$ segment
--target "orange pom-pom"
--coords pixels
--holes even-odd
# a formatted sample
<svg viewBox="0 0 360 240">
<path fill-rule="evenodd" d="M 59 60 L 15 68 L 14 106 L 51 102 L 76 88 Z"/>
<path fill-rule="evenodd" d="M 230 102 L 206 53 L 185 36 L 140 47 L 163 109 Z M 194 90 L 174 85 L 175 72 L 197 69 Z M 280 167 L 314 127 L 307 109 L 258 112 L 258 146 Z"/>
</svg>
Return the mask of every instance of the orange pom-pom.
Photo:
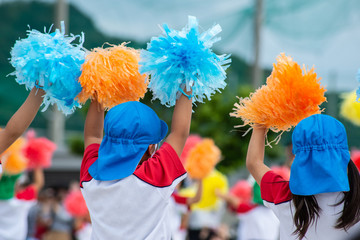
<svg viewBox="0 0 360 240">
<path fill-rule="evenodd" d="M 26 169 L 27 165 L 27 160 L 24 156 L 22 152 L 24 146 L 26 142 L 24 138 L 18 138 L 4 153 L 0 155 L 3 169 L 3 171 L 9 175 L 14 175 L 18 174 L 22 172 Z"/>
<path fill-rule="evenodd" d="M 85 63 L 82 66 L 82 73 L 79 80 L 83 89 L 81 93 L 78 96 L 80 102 L 85 103 L 89 99 L 96 99 L 105 108 L 110 108 L 121 103 L 129 101 L 137 101 L 144 96 L 147 90 L 148 81 L 145 74 L 140 74 L 138 70 L 139 67 L 138 62 L 140 58 L 139 51 L 129 47 L 128 48 L 124 42 L 123 44 L 106 48 L 96 48 L 90 53 L 86 57 Z"/>
<path fill-rule="evenodd" d="M 214 168 L 216 164 L 221 158 L 221 152 L 219 148 L 215 145 L 213 139 L 204 139 L 199 143 L 190 151 L 186 161 L 185 168 L 189 174 L 191 178 L 196 179 L 201 179 L 207 176 Z"/>
<path fill-rule="evenodd" d="M 187 139 L 183 150 L 181 154 L 180 159 L 183 165 L 185 165 L 186 161 L 187 158 L 191 149 L 197 145 L 195 144 L 197 144 L 202 141 L 202 138 L 198 135 L 194 134 L 190 134 Z"/>
<path fill-rule="evenodd" d="M 13 152 L 6 156 L 4 160 L 2 160 L 3 171 L 9 175 L 15 175 L 21 173 L 26 169 L 27 165 L 27 160 L 23 155 L 21 152 Z"/>
<path fill-rule="evenodd" d="M 320 78 L 317 78 L 313 68 L 308 71 L 304 66 L 303 69 L 289 57 L 282 53 L 278 58 L 271 74 L 267 79 L 267 85 L 264 85 L 249 97 L 240 100 L 238 104 L 235 104 L 234 112 L 229 115 L 240 118 L 244 121 L 244 125 L 250 125 L 252 128 L 255 124 L 259 124 L 276 132 L 285 131 L 289 130 L 303 119 L 307 117 L 321 112 L 319 105 L 326 100 L 324 94 L 326 89 L 320 85 Z"/>
</svg>

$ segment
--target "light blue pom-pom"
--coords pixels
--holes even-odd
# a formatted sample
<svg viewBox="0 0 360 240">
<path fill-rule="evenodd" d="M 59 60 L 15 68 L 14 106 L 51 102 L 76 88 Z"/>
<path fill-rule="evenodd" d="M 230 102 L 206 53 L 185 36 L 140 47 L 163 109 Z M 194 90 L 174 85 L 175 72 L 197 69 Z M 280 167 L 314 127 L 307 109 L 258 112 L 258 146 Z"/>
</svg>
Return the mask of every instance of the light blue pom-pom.
<svg viewBox="0 0 360 240">
<path fill-rule="evenodd" d="M 221 39 L 215 36 L 222 31 L 220 25 L 216 25 L 203 33 L 199 33 L 198 26 L 198 22 L 195 17 L 189 16 L 189 21 L 187 26 L 180 31 L 170 29 L 165 23 L 162 28 L 164 35 L 157 37 L 153 37 L 147 46 L 147 50 L 142 50 L 140 55 L 141 59 L 139 63 L 140 67 L 139 69 L 140 73 L 145 73 L 151 76 L 149 87 L 153 93 L 154 99 L 159 99 L 162 104 L 169 107 L 175 105 L 176 99 L 180 97 L 181 93 L 180 89 L 192 90 L 193 103 L 199 102 L 203 102 L 205 98 L 210 99 L 213 94 L 226 86 L 226 69 L 231 61 L 228 55 L 216 55 L 211 49 L 212 45 Z"/>
<path fill-rule="evenodd" d="M 10 75 L 15 75 L 17 83 L 25 85 L 27 89 L 40 88 L 44 90 L 45 94 L 43 102 L 44 107 L 42 111 L 45 111 L 49 105 L 56 104 L 59 110 L 66 114 L 71 114 L 76 108 L 80 106 L 79 102 L 75 99 L 82 89 L 78 79 L 81 74 L 81 66 L 85 59 L 85 52 L 82 46 L 84 39 L 84 35 L 78 36 L 71 35 L 69 36 L 65 35 L 65 31 L 63 22 L 61 22 L 61 32 L 58 28 L 52 33 L 42 33 L 36 30 L 28 30 L 27 38 L 23 39 L 17 40 L 11 51 L 11 57 L 10 62 L 16 70 Z M 71 43 L 79 37 L 79 44 Z"/>
</svg>

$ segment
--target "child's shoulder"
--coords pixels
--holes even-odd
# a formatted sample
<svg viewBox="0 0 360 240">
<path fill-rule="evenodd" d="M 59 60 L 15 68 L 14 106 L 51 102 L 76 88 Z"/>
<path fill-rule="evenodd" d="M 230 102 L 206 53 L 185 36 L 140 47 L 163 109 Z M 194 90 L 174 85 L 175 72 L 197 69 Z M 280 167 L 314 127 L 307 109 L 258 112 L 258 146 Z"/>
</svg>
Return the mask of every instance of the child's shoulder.
<svg viewBox="0 0 360 240">
<path fill-rule="evenodd" d="M 156 187 L 165 187 L 170 186 L 179 178 L 185 178 L 186 172 L 177 154 L 170 144 L 164 142 L 160 148 L 151 158 L 144 162 L 135 170 L 134 175 L 140 179 Z"/>
</svg>

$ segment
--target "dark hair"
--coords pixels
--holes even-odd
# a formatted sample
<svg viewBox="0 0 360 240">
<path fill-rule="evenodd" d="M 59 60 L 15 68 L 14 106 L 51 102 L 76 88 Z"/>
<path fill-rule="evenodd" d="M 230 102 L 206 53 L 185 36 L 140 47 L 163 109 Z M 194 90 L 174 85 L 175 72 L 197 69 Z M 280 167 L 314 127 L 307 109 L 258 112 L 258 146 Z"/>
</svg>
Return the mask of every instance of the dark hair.
<svg viewBox="0 0 360 240">
<path fill-rule="evenodd" d="M 360 221 L 360 180 L 359 171 L 351 159 L 348 165 L 348 176 L 350 188 L 350 191 L 344 192 L 344 196 L 342 200 L 334 205 L 337 206 L 344 203 L 342 214 L 338 219 L 334 227 L 338 229 L 343 229 L 346 231 L 352 226 Z M 297 234 L 300 240 L 304 238 L 307 231 L 309 227 L 317 221 L 319 214 L 321 210 L 314 195 L 308 196 L 293 195 L 293 202 L 295 207 L 294 222 L 296 229 L 292 234 Z"/>
</svg>

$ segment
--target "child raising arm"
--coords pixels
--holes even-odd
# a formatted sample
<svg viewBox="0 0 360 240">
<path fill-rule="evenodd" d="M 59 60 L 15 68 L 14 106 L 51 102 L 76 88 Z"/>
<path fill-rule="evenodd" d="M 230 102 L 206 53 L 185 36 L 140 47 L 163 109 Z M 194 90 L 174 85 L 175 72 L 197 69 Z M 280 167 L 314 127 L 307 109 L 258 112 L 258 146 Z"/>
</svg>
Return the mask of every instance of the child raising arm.
<svg viewBox="0 0 360 240">
<path fill-rule="evenodd" d="M 170 228 L 165 221 L 169 206 L 169 201 L 176 185 L 187 176 L 179 158 L 189 133 L 192 111 L 192 100 L 182 94 L 177 101 L 174 109 L 170 134 L 157 152 L 154 147 L 165 137 L 167 130 L 167 125 L 159 119 L 153 110 L 140 102 L 126 102 L 118 105 L 109 110 L 104 121 L 104 111 L 96 100 L 93 100 L 87 114 L 84 133 L 85 152 L 81 168 L 80 185 L 92 219 L 93 229 L 93 239 L 170 239 Z M 191 94 L 189 91 L 184 94 Z"/>
<path fill-rule="evenodd" d="M 246 161 L 246 166 L 261 188 L 261 196 L 264 201 L 264 205 L 271 208 L 280 221 L 280 239 L 308 239 L 331 240 L 346 239 L 353 230 L 358 228 L 356 224 L 360 221 L 360 193 L 358 189 L 360 182 L 359 172 L 350 158 L 345 127 L 334 118 L 323 114 L 316 114 L 301 120 L 295 128 L 292 136 L 293 148 L 295 158 L 291 168 L 290 181 L 287 181 L 271 170 L 263 163 L 264 157 L 265 139 L 266 129 L 258 126 L 254 127 L 248 149 Z"/>
</svg>

